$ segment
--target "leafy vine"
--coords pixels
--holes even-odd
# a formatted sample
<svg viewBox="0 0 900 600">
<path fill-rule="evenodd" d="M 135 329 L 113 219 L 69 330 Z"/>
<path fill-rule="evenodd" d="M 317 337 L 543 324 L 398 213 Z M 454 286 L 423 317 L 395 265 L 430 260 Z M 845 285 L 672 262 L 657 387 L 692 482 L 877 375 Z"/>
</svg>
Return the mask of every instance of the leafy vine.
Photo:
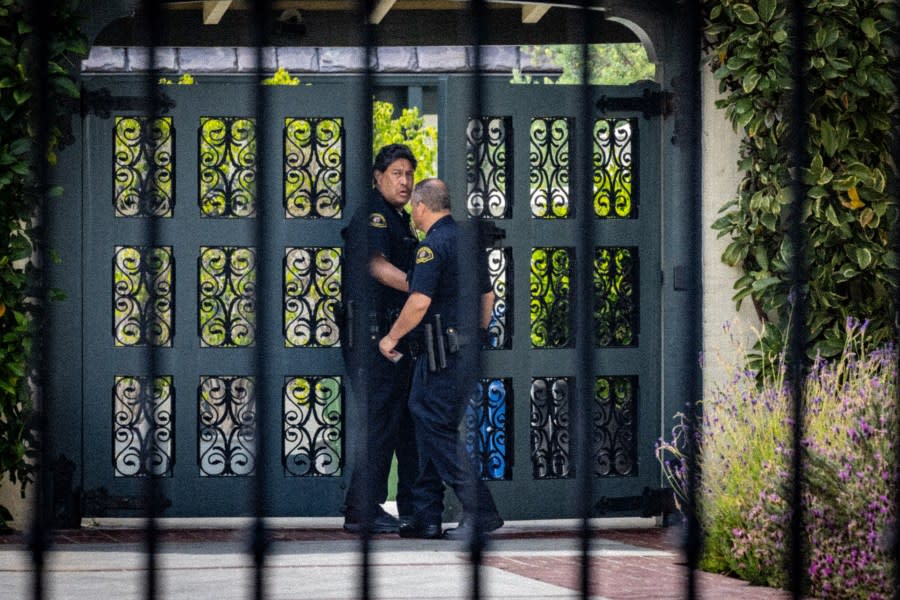
<svg viewBox="0 0 900 600">
<path fill-rule="evenodd" d="M 889 193 L 887 183 L 892 176 L 891 131 L 895 91 L 890 70 L 895 9 L 890 0 L 806 0 L 806 76 L 808 91 L 807 149 L 811 164 L 800 166 L 808 192 L 802 207 L 807 241 L 807 355 L 835 356 L 843 347 L 848 316 L 869 319 L 868 334 L 876 345 L 894 337 L 892 296 L 897 286 L 897 257 L 890 246 L 890 231 L 898 216 L 896 201 Z M 792 249 L 786 234 L 786 216 L 791 200 L 791 172 L 789 105 L 792 86 L 790 64 L 792 19 L 785 0 L 761 0 L 751 3 L 728 0 L 704 1 L 704 33 L 710 52 L 710 62 L 723 97 L 718 103 L 742 138 L 739 166 L 744 173 L 735 197 L 725 205 L 713 227 L 730 240 L 721 260 L 744 271 L 734 285 L 737 307 L 748 297 L 768 327 L 758 349 L 767 355 L 781 350 L 790 313 L 789 280 Z"/>
<path fill-rule="evenodd" d="M 63 102 L 65 98 L 78 98 L 79 90 L 72 75 L 77 65 L 75 57 L 86 55 L 87 41 L 80 32 L 75 0 L 65 0 L 40 4 L 48 24 L 49 115 L 34 115 L 38 103 L 34 101 L 35 82 L 32 65 L 37 41 L 28 8 L 38 4 L 24 0 L 0 0 L 0 474 L 6 474 L 12 483 L 20 485 L 21 494 L 34 475 L 29 459 L 34 450 L 35 440 L 30 429 L 32 402 L 29 386 L 32 349 L 35 342 L 33 325 L 39 318 L 40 302 L 34 302 L 37 267 L 32 259 L 38 252 L 39 231 L 38 212 L 40 192 L 33 170 L 33 145 L 36 117 L 44 118 L 50 127 L 50 144 L 46 156 L 40 158 L 52 165 L 56 162 L 55 152 L 64 138 L 62 125 L 70 115 L 72 103 Z M 0 530 L 6 527 L 11 515 L 5 507 L 0 506 Z M 62 190 L 57 187 L 48 190 L 48 196 L 59 196 Z"/>
</svg>

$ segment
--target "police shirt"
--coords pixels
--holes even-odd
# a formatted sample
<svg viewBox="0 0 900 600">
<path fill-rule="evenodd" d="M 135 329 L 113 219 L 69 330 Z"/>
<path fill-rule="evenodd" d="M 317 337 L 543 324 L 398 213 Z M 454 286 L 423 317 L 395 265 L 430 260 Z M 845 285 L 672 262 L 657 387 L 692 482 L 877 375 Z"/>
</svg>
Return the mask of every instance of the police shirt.
<svg viewBox="0 0 900 600">
<path fill-rule="evenodd" d="M 362 252 L 362 233 L 367 237 L 368 248 L 370 257 L 380 253 L 392 264 L 407 274 L 412 269 L 414 258 L 414 249 L 418 241 L 411 224 L 409 215 L 405 210 L 395 208 L 381 194 L 377 189 L 373 189 L 367 204 L 359 208 L 355 214 L 350 226 L 351 236 L 346 247 L 351 253 L 356 243 Z M 375 307 L 379 313 L 401 308 L 405 302 L 407 294 L 384 285 L 374 279 Z M 350 295 L 359 294 L 364 286 L 354 286 L 354 278 L 362 274 L 349 273 L 344 286 L 350 286 Z M 347 264 L 353 263 L 348 260 Z"/>
<path fill-rule="evenodd" d="M 410 293 L 419 292 L 431 298 L 431 303 L 422 323 L 430 322 L 434 314 L 440 314 L 445 327 L 460 327 L 458 308 L 460 301 L 458 245 L 459 227 L 452 216 L 448 215 L 435 222 L 429 230 L 424 240 L 417 246 L 415 254 L 415 264 L 410 275 Z M 477 286 L 479 293 L 487 293 L 491 289 L 485 260 L 478 260 L 474 266 L 474 273 L 478 277 Z"/>
</svg>

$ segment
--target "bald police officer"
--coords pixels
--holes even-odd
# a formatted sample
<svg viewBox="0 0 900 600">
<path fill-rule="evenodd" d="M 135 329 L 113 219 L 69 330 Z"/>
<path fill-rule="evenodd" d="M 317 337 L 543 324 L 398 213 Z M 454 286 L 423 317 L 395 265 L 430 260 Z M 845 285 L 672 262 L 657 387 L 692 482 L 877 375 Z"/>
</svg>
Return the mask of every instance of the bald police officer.
<svg viewBox="0 0 900 600">
<path fill-rule="evenodd" d="M 430 179 L 417 184 L 411 200 L 412 216 L 416 226 L 427 234 L 416 250 L 414 267 L 410 276 L 409 295 L 399 316 L 379 343 L 379 350 L 389 360 L 395 359 L 404 337 L 424 328 L 425 346 L 431 345 L 430 351 L 416 356 L 409 405 L 415 425 L 420 471 L 413 490 L 414 519 L 400 527 L 400 535 L 405 537 L 465 539 L 495 530 L 503 525 L 492 497 L 484 482 L 476 476 L 473 466 L 460 450 L 458 426 L 464 413 L 467 399 L 465 389 L 461 389 L 457 371 L 461 365 L 459 352 L 466 351 L 466 342 L 475 343 L 477 336 L 463 332 L 462 298 L 458 268 L 459 228 L 450 213 L 450 201 L 448 189 L 442 180 Z M 462 503 L 463 515 L 459 527 L 442 532 L 443 492 L 442 480 L 452 488 Z M 481 305 L 480 326 L 486 327 L 490 319 L 493 296 L 484 263 L 483 268 L 477 268 Z"/>
</svg>

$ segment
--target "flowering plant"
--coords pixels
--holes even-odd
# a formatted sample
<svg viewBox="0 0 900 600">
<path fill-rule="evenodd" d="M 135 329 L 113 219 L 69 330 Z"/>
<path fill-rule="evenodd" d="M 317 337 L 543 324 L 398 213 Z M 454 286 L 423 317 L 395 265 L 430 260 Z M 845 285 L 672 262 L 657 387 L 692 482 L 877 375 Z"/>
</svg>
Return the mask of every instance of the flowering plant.
<svg viewBox="0 0 900 600">
<path fill-rule="evenodd" d="M 846 323 L 847 340 L 842 353 L 834 360 L 817 359 L 811 366 L 804 387 L 805 405 L 802 490 L 807 564 L 807 593 L 815 597 L 889 598 L 893 591 L 892 561 L 886 540 L 896 521 L 894 494 L 899 479 L 893 437 L 898 425 L 896 351 L 893 345 L 870 351 L 865 344 L 866 324 L 851 318 Z M 735 575 L 753 583 L 781 587 L 787 584 L 788 529 L 791 516 L 789 493 L 791 454 L 791 398 L 783 356 L 777 356 L 763 374 L 726 363 L 727 380 L 702 402 L 702 417 L 694 430 L 697 452 L 696 463 L 697 514 L 705 534 L 701 568 Z M 688 421 L 680 414 L 670 441 L 660 440 L 656 452 L 684 510 L 688 472 L 686 451 Z M 726 325 L 726 331 L 738 348 L 737 356 L 744 356 L 741 339 Z"/>
</svg>

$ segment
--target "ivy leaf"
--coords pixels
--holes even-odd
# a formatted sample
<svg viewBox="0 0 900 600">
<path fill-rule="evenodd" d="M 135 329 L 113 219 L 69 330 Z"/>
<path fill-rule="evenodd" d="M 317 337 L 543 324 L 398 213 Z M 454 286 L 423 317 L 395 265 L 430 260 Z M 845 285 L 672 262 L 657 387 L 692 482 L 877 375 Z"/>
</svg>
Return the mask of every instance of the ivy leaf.
<svg viewBox="0 0 900 600">
<path fill-rule="evenodd" d="M 768 276 L 755 281 L 752 286 L 753 291 L 758 292 L 777 284 L 780 283 L 780 278 L 772 276 Z"/>
<path fill-rule="evenodd" d="M 863 270 L 867 268 L 872 262 L 873 258 L 872 254 L 870 250 L 866 248 L 856 248 L 855 255 L 855 259 L 858 266 Z"/>
<path fill-rule="evenodd" d="M 753 91 L 757 86 L 762 76 L 756 69 L 749 69 L 745 74 L 743 79 L 742 86 L 744 92 L 749 93 Z"/>
<path fill-rule="evenodd" d="M 758 4 L 759 12 L 759 17 L 765 22 L 771 21 L 775 13 L 777 5 L 776 0 L 760 0 Z"/>
<path fill-rule="evenodd" d="M 759 16 L 756 12 L 750 5 L 741 3 L 734 6 L 734 11 L 739 20 L 746 25 L 753 25 L 759 23 Z"/>
<path fill-rule="evenodd" d="M 28 90 L 18 89 L 13 90 L 13 96 L 17 104 L 21 105 L 28 101 L 31 96 L 31 92 Z"/>
<path fill-rule="evenodd" d="M 820 127 L 820 130 L 823 146 L 826 153 L 829 157 L 833 157 L 838 149 L 838 136 L 833 126 L 827 121 L 822 120 Z"/>
<path fill-rule="evenodd" d="M 867 17 L 860 22 L 860 27 L 863 32 L 868 39 L 873 40 L 878 37 L 878 32 L 876 27 L 875 22 L 871 17 Z"/>
</svg>

